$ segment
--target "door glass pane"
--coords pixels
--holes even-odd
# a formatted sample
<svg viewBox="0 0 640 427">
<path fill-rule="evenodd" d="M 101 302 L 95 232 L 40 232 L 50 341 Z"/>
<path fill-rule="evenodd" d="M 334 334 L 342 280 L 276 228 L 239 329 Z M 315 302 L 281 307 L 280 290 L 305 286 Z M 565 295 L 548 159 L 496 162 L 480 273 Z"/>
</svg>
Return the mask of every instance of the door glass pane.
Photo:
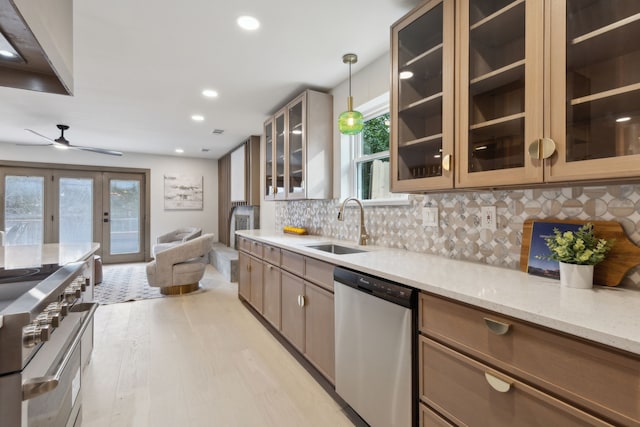
<svg viewBox="0 0 640 427">
<path fill-rule="evenodd" d="M 636 36 L 640 34 L 640 2 L 631 0 L 602 0 L 584 1 L 568 0 L 567 7 L 567 125 L 566 158 L 567 162 L 640 154 L 640 57 L 640 47 Z"/>
<path fill-rule="evenodd" d="M 60 178 L 59 185 L 59 243 L 84 242 L 89 242 L 93 241 L 93 180 L 86 178 Z"/>
<path fill-rule="evenodd" d="M 284 167 L 285 133 L 285 125 L 284 114 L 283 114 L 275 118 L 276 146 L 276 176 L 275 178 L 276 194 L 284 194 Z"/>
<path fill-rule="evenodd" d="M 439 4 L 421 17 L 400 31 L 398 35 L 399 50 L 398 55 L 399 64 L 397 85 L 399 90 L 397 135 L 398 141 L 398 181 L 442 175 L 441 162 L 443 123 L 443 28 L 444 12 L 443 5 Z"/>
<path fill-rule="evenodd" d="M 273 122 L 271 121 L 265 125 L 265 189 L 264 196 L 271 196 L 273 193 Z"/>
<path fill-rule="evenodd" d="M 289 189 L 289 193 L 298 193 L 304 191 L 303 166 L 303 147 L 302 143 L 303 139 L 302 105 L 302 101 L 290 108 L 288 112 L 289 116 Z"/>
<path fill-rule="evenodd" d="M 140 182 L 136 180 L 110 180 L 110 254 L 119 254 L 136 253 L 140 251 Z"/>
<path fill-rule="evenodd" d="M 469 54 L 469 127 L 468 131 L 469 145 L 468 172 L 475 172 L 524 167 L 525 69 L 525 2 L 498 0 L 493 1 L 477 0 L 470 2 Z"/>
<path fill-rule="evenodd" d="M 5 245 L 30 245 L 43 243 L 44 197 L 44 177 L 32 176 L 5 176 L 5 222 L 4 226 L 5 234 Z"/>
</svg>

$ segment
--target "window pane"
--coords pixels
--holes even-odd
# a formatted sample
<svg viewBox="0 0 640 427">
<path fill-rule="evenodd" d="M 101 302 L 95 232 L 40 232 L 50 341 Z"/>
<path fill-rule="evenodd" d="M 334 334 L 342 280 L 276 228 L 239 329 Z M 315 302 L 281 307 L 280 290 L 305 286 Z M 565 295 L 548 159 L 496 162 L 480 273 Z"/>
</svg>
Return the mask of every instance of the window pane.
<svg viewBox="0 0 640 427">
<path fill-rule="evenodd" d="M 89 242 L 93 240 L 93 179 L 60 178 L 59 213 L 59 243 L 84 242 Z"/>
<path fill-rule="evenodd" d="M 117 254 L 136 253 L 140 251 L 140 183 L 136 180 L 110 180 L 110 213 L 111 217 L 110 228 L 110 254 Z"/>
<path fill-rule="evenodd" d="M 394 195 L 389 192 L 389 158 L 384 158 L 371 161 L 361 162 L 357 163 L 357 176 L 358 192 L 357 197 L 364 200 L 369 199 L 375 199 L 392 198 L 398 195 Z"/>
<path fill-rule="evenodd" d="M 365 121 L 362 133 L 362 154 L 364 155 L 376 153 L 389 150 L 389 135 L 390 131 L 389 127 L 390 119 L 390 114 L 388 113 Z"/>
</svg>

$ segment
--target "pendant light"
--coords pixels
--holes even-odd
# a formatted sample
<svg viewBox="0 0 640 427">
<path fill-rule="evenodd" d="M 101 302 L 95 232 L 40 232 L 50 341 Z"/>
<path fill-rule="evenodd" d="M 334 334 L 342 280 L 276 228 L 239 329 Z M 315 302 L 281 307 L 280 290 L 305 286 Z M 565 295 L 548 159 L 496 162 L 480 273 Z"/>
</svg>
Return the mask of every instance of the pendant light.
<svg viewBox="0 0 640 427">
<path fill-rule="evenodd" d="M 364 125 L 364 121 L 362 113 L 353 110 L 353 99 L 351 95 L 351 65 L 357 63 L 357 55 L 352 53 L 344 54 L 342 59 L 345 64 L 349 64 L 349 94 L 347 102 L 347 111 L 340 114 L 338 121 L 339 132 L 346 135 L 354 135 L 360 133 L 362 130 Z"/>
</svg>

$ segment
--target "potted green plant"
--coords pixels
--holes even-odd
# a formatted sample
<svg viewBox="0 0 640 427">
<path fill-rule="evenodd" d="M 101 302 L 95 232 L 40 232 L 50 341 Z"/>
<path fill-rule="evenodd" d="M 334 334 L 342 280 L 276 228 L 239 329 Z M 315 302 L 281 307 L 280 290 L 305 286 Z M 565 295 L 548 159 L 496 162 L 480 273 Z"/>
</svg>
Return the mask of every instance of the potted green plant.
<svg viewBox="0 0 640 427">
<path fill-rule="evenodd" d="M 606 255 L 614 244 L 614 240 L 608 240 L 595 237 L 592 223 L 587 223 L 574 232 L 570 231 L 562 232 L 554 227 L 554 235 L 545 238 L 546 244 L 550 250 L 550 255 L 540 257 L 558 261 L 560 268 L 560 279 L 562 287 L 581 288 L 591 288 L 593 284 L 593 272 L 594 266 L 604 260 Z"/>
</svg>

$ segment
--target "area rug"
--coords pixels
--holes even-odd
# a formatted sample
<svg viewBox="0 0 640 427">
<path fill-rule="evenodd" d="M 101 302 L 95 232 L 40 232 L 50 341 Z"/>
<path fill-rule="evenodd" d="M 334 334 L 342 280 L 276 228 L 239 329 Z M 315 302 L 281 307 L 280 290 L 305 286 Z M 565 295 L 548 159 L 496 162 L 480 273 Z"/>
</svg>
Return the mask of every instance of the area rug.
<svg viewBox="0 0 640 427">
<path fill-rule="evenodd" d="M 134 264 L 129 264 L 109 265 L 103 267 L 103 282 L 94 288 L 94 300 L 102 304 L 110 304 L 163 297 L 159 288 L 149 286 L 146 276 L 146 263 L 138 263 Z"/>
</svg>

